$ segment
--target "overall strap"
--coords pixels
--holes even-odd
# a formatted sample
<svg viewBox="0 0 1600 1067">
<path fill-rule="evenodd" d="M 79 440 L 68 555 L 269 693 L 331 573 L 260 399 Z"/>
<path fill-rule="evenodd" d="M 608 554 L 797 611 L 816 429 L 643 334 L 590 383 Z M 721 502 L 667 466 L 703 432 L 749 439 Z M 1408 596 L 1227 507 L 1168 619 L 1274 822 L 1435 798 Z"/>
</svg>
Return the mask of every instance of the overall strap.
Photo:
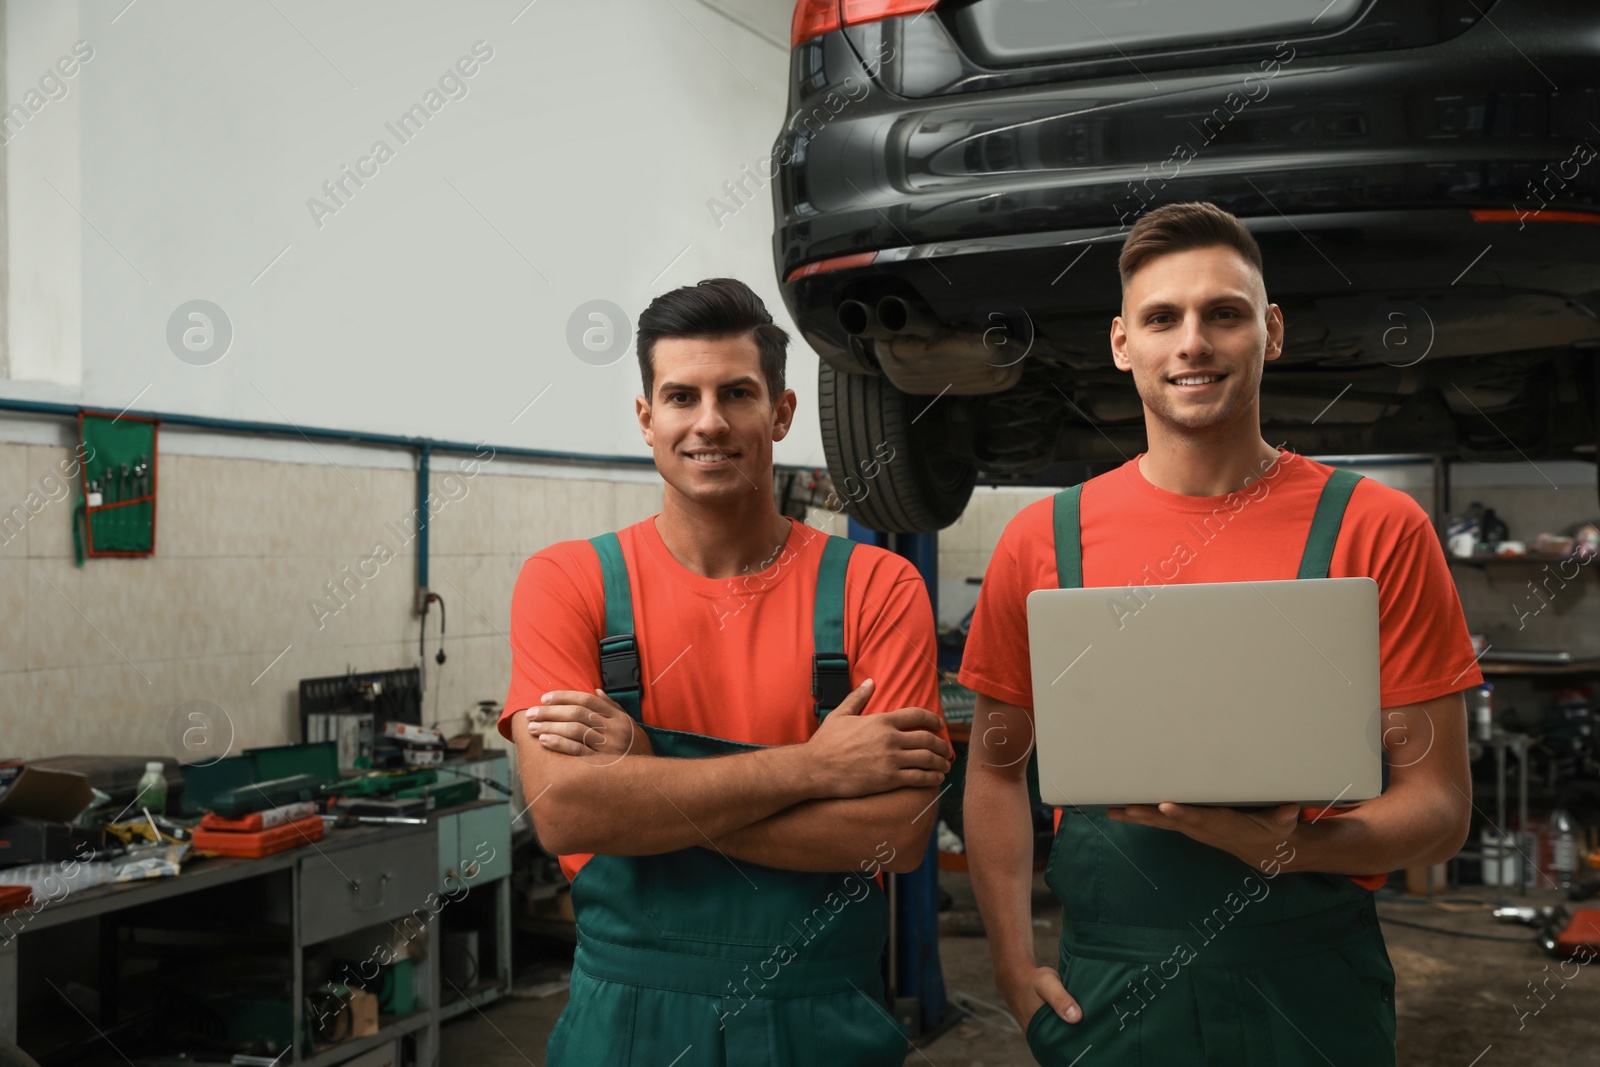
<svg viewBox="0 0 1600 1067">
<path fill-rule="evenodd" d="M 641 718 L 641 692 L 639 647 L 635 633 L 629 575 L 616 532 L 609 532 L 590 539 L 600 560 L 605 598 L 605 635 L 600 642 L 601 688 L 637 721 Z"/>
<path fill-rule="evenodd" d="M 814 619 L 813 694 L 819 719 L 842 703 L 851 691 L 849 660 L 844 650 L 844 618 L 846 598 L 846 580 L 849 558 L 855 546 L 853 540 L 829 535 L 825 544 L 819 565 L 813 613 Z"/>
<path fill-rule="evenodd" d="M 1346 470 L 1336 470 L 1326 481 L 1314 513 L 1297 577 L 1301 579 L 1328 577 L 1331 560 L 1345 510 L 1352 492 L 1362 476 Z"/>
<path fill-rule="evenodd" d="M 1325 484 L 1314 513 L 1297 578 L 1302 579 L 1328 578 L 1333 551 L 1350 496 L 1362 476 L 1346 470 L 1335 470 Z M 1382 751 L 1381 790 L 1386 793 L 1390 783 L 1390 763 L 1386 748 Z"/>
<path fill-rule="evenodd" d="M 1059 588 L 1082 588 L 1082 574 L 1080 500 L 1082 487 L 1081 483 L 1058 492 L 1055 496 L 1053 508 L 1056 565 Z"/>
</svg>

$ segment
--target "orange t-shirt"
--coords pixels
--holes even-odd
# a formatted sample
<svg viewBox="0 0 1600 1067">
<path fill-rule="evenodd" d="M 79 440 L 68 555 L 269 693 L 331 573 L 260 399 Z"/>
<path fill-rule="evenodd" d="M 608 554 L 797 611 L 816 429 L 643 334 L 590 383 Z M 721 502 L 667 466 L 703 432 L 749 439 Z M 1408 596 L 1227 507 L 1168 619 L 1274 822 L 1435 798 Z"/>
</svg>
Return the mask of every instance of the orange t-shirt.
<svg viewBox="0 0 1600 1067">
<path fill-rule="evenodd" d="M 751 744 L 775 745 L 805 742 L 818 725 L 812 693 L 813 615 L 818 566 L 827 535 L 792 518 L 789 538 L 772 563 L 759 573 L 728 579 L 708 579 L 687 569 L 665 548 L 653 517 L 617 532 L 629 573 L 643 689 L 640 714 L 647 725 Z M 499 729 L 504 736 L 546 692 L 559 689 L 591 691 L 600 686 L 599 641 L 605 634 L 604 588 L 598 557 L 589 541 L 566 541 L 549 546 L 526 560 L 513 591 L 511 611 L 512 676 Z M 852 687 L 871 677 L 875 685 L 866 715 L 912 706 L 940 713 L 934 622 L 923 579 L 908 560 L 873 546 L 856 545 L 847 568 L 844 639 Z M 588 856 L 562 857 L 562 867 L 571 877 Z"/>
<path fill-rule="evenodd" d="M 1279 460 L 1243 491 L 1214 497 L 1191 497 L 1160 490 L 1143 478 L 1137 458 L 1084 484 L 1080 507 L 1083 583 L 1088 588 L 1295 579 L 1318 498 L 1333 468 L 1283 450 Z M 1329 577 L 1373 577 L 1379 589 L 1381 705 L 1388 708 L 1417 703 L 1477 685 L 1482 681 L 1455 586 L 1429 518 L 1410 496 L 1364 478 L 1350 496 L 1330 565 Z M 1046 498 L 1023 509 L 1007 524 L 985 574 L 960 673 L 960 683 L 977 692 L 1020 707 L 1033 707 L 1025 601 L 1030 591 L 1057 587 L 1052 499 Z"/>
</svg>

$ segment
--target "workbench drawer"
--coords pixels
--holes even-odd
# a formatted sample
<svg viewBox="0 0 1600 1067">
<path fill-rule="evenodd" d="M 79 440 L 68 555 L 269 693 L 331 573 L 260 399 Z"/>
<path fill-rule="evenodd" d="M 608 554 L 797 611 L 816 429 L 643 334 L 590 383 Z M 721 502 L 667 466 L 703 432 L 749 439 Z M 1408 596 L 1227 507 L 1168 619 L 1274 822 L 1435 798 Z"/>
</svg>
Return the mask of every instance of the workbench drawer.
<svg viewBox="0 0 1600 1067">
<path fill-rule="evenodd" d="M 430 860 L 438 845 L 431 829 L 427 833 L 410 834 L 394 839 L 304 856 L 300 862 L 300 894 L 298 903 L 301 945 L 312 944 L 393 919 L 425 907 L 425 902 L 433 890 L 434 874 Z"/>
<path fill-rule="evenodd" d="M 494 803 L 438 817 L 440 876 L 440 893 L 458 896 L 464 887 L 469 889 L 509 875 L 511 870 L 510 806 L 505 803 Z"/>
</svg>

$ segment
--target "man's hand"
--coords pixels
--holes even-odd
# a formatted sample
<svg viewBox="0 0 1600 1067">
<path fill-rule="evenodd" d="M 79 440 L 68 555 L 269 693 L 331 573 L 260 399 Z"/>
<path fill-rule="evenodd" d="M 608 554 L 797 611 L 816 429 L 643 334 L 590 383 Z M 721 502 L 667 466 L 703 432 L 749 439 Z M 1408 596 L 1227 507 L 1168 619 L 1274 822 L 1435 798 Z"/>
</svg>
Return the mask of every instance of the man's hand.
<svg viewBox="0 0 1600 1067">
<path fill-rule="evenodd" d="M 1001 991 L 1019 1025 L 1025 1031 L 1043 1003 L 1048 1003 L 1060 1018 L 1069 1023 L 1078 1023 L 1082 1018 L 1082 1012 L 1076 1000 L 1067 992 L 1056 970 L 1051 967 L 1038 967 L 1020 973 L 1014 981 L 1001 981 Z"/>
<path fill-rule="evenodd" d="M 524 712 L 529 731 L 547 750 L 575 756 L 605 755 L 620 759 L 627 754 L 652 755 L 653 749 L 646 733 L 625 710 L 598 689 L 592 694 L 575 691 L 557 691 L 545 694 L 541 704 Z"/>
<path fill-rule="evenodd" d="M 869 678 L 828 714 L 806 745 L 814 751 L 817 774 L 827 777 L 831 797 L 850 798 L 873 795 L 907 787 L 923 788 L 940 786 L 951 765 L 953 753 L 939 733 L 943 724 L 939 716 L 925 709 L 908 707 L 870 716 L 861 715 L 874 685 Z"/>
<path fill-rule="evenodd" d="M 1180 832 L 1195 840 L 1227 852 L 1256 869 L 1264 870 L 1275 861 L 1282 862 L 1278 847 L 1294 838 L 1301 808 L 1293 804 L 1281 805 L 1269 811 L 1251 812 L 1219 807 L 1200 807 L 1163 803 L 1157 806 L 1132 806 L 1108 809 L 1107 816 L 1113 820 Z"/>
</svg>

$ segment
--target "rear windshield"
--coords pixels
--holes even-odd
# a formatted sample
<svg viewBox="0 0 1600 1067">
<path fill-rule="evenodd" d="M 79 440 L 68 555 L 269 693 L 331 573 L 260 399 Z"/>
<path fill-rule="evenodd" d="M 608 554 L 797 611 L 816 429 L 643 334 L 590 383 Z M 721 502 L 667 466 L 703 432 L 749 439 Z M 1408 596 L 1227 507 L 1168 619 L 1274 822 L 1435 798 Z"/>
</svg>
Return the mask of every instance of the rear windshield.
<svg viewBox="0 0 1600 1067">
<path fill-rule="evenodd" d="M 1330 31 L 1355 17 L 1364 0 L 1081 0 L 979 0 L 954 12 L 955 29 L 967 53 L 982 63 L 999 66 L 1163 49 L 1176 46 L 1206 46 Z"/>
</svg>

